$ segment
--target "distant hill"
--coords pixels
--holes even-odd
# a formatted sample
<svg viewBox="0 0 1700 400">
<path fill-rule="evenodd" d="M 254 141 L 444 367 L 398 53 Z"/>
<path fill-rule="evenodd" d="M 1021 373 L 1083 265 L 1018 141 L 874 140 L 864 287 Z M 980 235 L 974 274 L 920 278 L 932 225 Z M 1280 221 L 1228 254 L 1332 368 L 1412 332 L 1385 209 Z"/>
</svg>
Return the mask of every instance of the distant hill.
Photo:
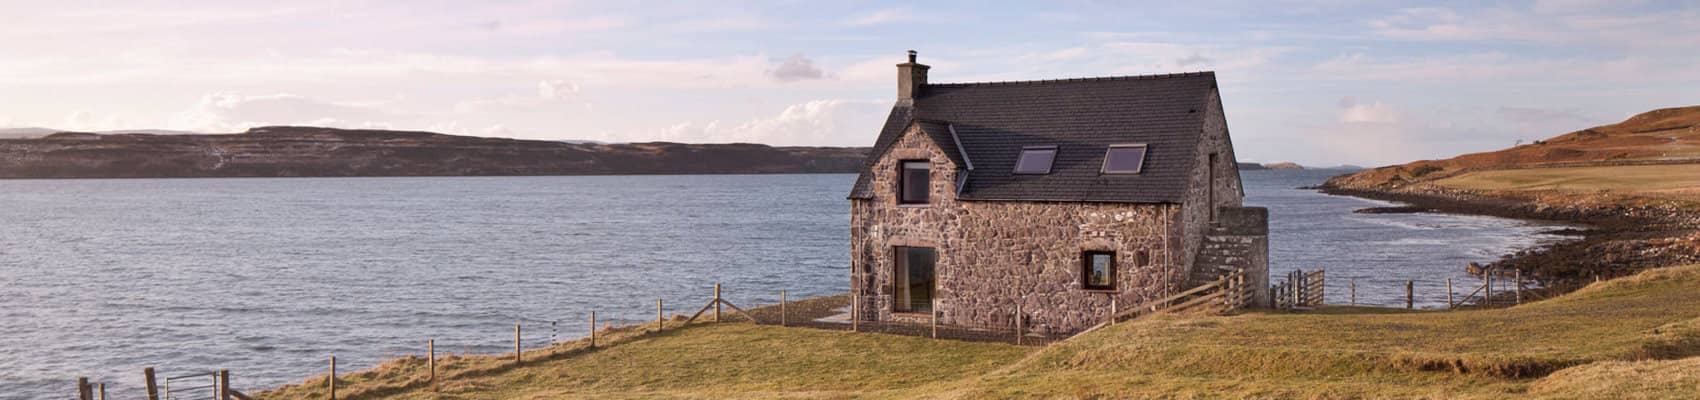
<svg viewBox="0 0 1700 400">
<path fill-rule="evenodd" d="M 241 134 L 112 134 L 61 132 L 39 138 L 0 140 L 0 178 L 93 178 L 399 176 L 780 173 L 856 173 L 869 148 L 779 147 L 756 144 L 685 144 L 669 142 L 606 144 L 457 136 L 429 132 L 343 129 L 281 126 L 255 128 Z"/>
<path fill-rule="evenodd" d="M 1700 163 L 1700 105 L 1655 110 L 1633 116 L 1622 122 L 1585 129 L 1496 151 L 1468 154 L 1444 160 L 1426 160 L 1372 169 L 1331 179 L 1328 185 L 1338 187 L 1367 187 L 1429 181 L 1478 170 L 1548 167 L 1671 163 Z"/>
<path fill-rule="evenodd" d="M 20 128 L 0 128 L 0 139 L 28 139 L 44 137 L 55 133 L 71 131 L 59 129 L 35 127 L 22 127 Z M 197 132 L 157 129 L 129 129 L 125 130 L 97 131 L 89 133 L 104 134 L 139 134 L 162 135 L 186 135 L 201 134 Z"/>
<path fill-rule="evenodd" d="M 1247 162 L 1242 162 L 1238 164 L 1240 170 L 1244 171 L 1267 170 L 1301 170 L 1306 168 L 1296 163 L 1290 162 L 1263 163 L 1263 164 Z"/>
<path fill-rule="evenodd" d="M 47 128 L 23 127 L 21 128 L 0 128 L 0 139 L 19 139 L 40 138 L 59 131 Z"/>
</svg>

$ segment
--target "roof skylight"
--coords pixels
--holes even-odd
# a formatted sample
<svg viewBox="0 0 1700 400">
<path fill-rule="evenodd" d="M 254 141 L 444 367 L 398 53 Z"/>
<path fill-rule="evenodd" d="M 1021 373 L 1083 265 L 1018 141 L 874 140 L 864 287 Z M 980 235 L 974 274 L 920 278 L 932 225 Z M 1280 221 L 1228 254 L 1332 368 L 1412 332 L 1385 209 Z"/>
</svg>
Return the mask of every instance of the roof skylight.
<svg viewBox="0 0 1700 400">
<path fill-rule="evenodd" d="M 1146 144 L 1120 144 L 1118 145 L 1111 145 L 1107 151 L 1101 173 L 1106 174 L 1137 174 L 1141 172 L 1147 148 Z"/>
<path fill-rule="evenodd" d="M 1018 158 L 1014 173 L 1017 174 L 1049 174 L 1057 152 L 1057 146 L 1031 146 L 1023 148 Z"/>
</svg>

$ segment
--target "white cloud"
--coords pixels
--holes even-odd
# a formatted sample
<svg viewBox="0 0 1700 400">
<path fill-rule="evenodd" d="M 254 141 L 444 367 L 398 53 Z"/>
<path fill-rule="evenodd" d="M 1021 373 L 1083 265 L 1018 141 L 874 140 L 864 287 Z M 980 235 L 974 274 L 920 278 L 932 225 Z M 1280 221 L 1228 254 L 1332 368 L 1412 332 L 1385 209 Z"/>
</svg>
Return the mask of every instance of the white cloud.
<svg viewBox="0 0 1700 400">
<path fill-rule="evenodd" d="M 68 115 L 59 125 L 53 128 L 75 131 L 99 131 L 135 128 L 129 120 L 117 115 L 98 115 L 92 112 L 79 110 Z"/>
<path fill-rule="evenodd" d="M 1350 82 L 1354 81 L 1425 82 L 1449 84 L 1482 83 L 1499 86 L 1515 83 L 1532 82 L 1543 84 L 1605 82 L 1626 83 L 1693 80 L 1695 71 L 1688 66 L 1637 56 L 1627 56 L 1614 58 L 1586 57 L 1544 58 L 1489 52 L 1434 56 L 1379 57 L 1360 53 L 1343 54 L 1312 66 L 1310 79 Z"/>
<path fill-rule="evenodd" d="M 1691 22 L 1700 15 L 1696 10 L 1686 9 L 1626 15 L 1621 12 L 1629 8 L 1618 2 L 1611 2 L 1614 7 L 1604 9 L 1602 1 L 1538 1 L 1527 10 L 1499 7 L 1481 7 L 1464 10 L 1444 8 L 1409 8 L 1396 10 L 1393 14 L 1371 19 L 1366 23 L 1376 35 L 1393 39 L 1417 41 L 1465 41 L 1488 42 L 1502 41 L 1562 45 L 1586 45 L 1631 49 L 1652 49 L 1689 47 L 1700 43 L 1700 26 Z"/>
<path fill-rule="evenodd" d="M 561 101 L 575 99 L 580 91 L 578 85 L 559 79 L 553 80 L 546 80 L 538 82 L 538 97 L 544 100 Z"/>
<path fill-rule="evenodd" d="M 501 137 L 506 137 L 511 136 L 513 132 L 503 125 L 498 124 L 488 127 L 481 132 L 482 136 Z"/>
<path fill-rule="evenodd" d="M 846 25 L 857 26 L 867 26 L 910 21 L 916 20 L 914 13 L 908 8 L 891 8 L 874 11 L 849 18 L 843 21 Z"/>
<path fill-rule="evenodd" d="M 270 125 L 305 125 L 350 128 L 393 128 L 401 120 L 411 120 L 411 116 L 370 106 L 326 101 L 290 94 L 280 94 L 249 96 L 233 93 L 215 93 L 206 95 L 189 109 L 178 114 L 172 121 L 172 129 L 178 129 L 207 132 L 232 132 L 245 130 L 252 127 Z"/>
<path fill-rule="evenodd" d="M 568 110 L 564 106 L 576 106 L 585 110 L 592 110 L 592 105 L 581 96 L 581 89 L 577 84 L 559 79 L 550 79 L 537 82 L 536 94 L 513 94 L 496 97 L 480 97 L 458 102 L 452 107 L 456 113 L 469 114 L 514 111 L 535 111 L 539 110 L 562 111 Z"/>
<path fill-rule="evenodd" d="M 717 120 L 701 124 L 686 122 L 675 124 L 662 129 L 659 140 L 682 142 L 742 142 L 790 145 L 867 146 L 876 138 L 889 102 L 867 100 L 815 100 L 789 106 L 775 116 L 752 119 L 737 125 L 729 125 Z"/>
<path fill-rule="evenodd" d="M 1392 124 L 1401 122 L 1401 113 L 1393 106 L 1377 101 L 1367 104 L 1359 104 L 1352 96 L 1341 99 L 1341 110 L 1338 122 L 1347 123 Z"/>
<path fill-rule="evenodd" d="M 801 54 L 794 54 L 772 70 L 769 74 L 773 79 L 782 82 L 790 82 L 804 80 L 822 79 L 827 77 L 827 74 L 819 67 L 814 64 L 814 61 L 805 57 Z"/>
</svg>

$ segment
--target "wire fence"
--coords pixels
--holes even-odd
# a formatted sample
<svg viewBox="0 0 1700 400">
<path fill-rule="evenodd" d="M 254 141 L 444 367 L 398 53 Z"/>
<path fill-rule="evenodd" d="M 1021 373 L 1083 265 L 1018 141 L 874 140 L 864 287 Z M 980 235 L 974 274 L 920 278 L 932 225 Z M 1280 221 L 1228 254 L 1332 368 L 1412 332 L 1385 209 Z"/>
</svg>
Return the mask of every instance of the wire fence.
<svg viewBox="0 0 1700 400">
<path fill-rule="evenodd" d="M 179 400 L 218 399 L 219 395 L 217 388 L 218 381 L 216 372 L 203 372 L 164 378 L 163 394 L 165 400 Z"/>
<path fill-rule="evenodd" d="M 777 291 L 777 302 L 745 309 L 723 297 L 721 285 L 717 284 L 709 302 L 688 301 L 681 304 L 655 299 L 653 320 L 619 319 L 598 319 L 596 310 L 589 311 L 582 317 L 550 319 L 526 317 L 510 317 L 514 322 L 510 339 L 492 334 L 488 339 L 451 339 L 446 341 L 428 337 L 420 342 L 386 350 L 425 355 L 429 366 L 429 378 L 420 384 L 436 387 L 439 381 L 438 358 L 458 351 L 463 356 L 511 356 L 512 366 L 527 362 L 526 357 L 556 357 L 583 349 L 612 345 L 614 341 L 645 336 L 657 331 L 678 329 L 695 322 L 729 322 L 911 336 L 960 341 L 1004 343 L 1027 346 L 1043 346 L 1064 340 L 1088 328 L 1060 329 L 1053 327 L 1035 329 L 1030 320 L 1033 314 L 1044 310 L 1023 310 L 1017 306 L 995 315 L 979 315 L 976 320 L 946 320 L 939 318 L 945 309 L 938 302 L 910 303 L 923 312 L 879 312 L 857 306 L 850 295 L 825 296 L 792 301 L 784 290 Z M 163 378 L 156 391 L 152 367 L 145 369 L 149 400 L 245 399 L 246 395 L 229 389 L 221 381 L 229 378 L 226 372 L 202 372 Z M 330 356 L 329 378 L 308 385 L 326 385 L 329 399 L 336 400 L 339 377 L 335 356 Z M 1116 317 L 1128 315 L 1126 309 L 1119 313 L 1114 303 L 1102 311 L 1103 326 Z M 97 386 L 80 382 L 79 399 L 92 400 L 97 396 L 88 388 Z M 743 292 L 740 298 L 773 299 L 757 293 Z M 1241 297 L 1216 295 L 1226 301 Z M 695 311 L 691 314 L 675 313 L 682 310 Z M 417 353 L 403 350 L 407 348 L 422 350 Z"/>
<path fill-rule="evenodd" d="M 1396 299 L 1397 304 L 1385 304 L 1386 296 L 1380 296 L 1384 301 L 1379 305 L 1359 302 L 1360 292 L 1356 278 L 1346 278 L 1344 284 L 1334 283 L 1335 290 L 1343 289 L 1346 305 L 1365 305 L 1395 307 L 1410 309 L 1425 308 L 1419 305 L 1418 298 L 1436 298 L 1445 300 L 1438 307 L 1442 309 L 1503 308 L 1551 298 L 1577 290 L 1600 281 L 1631 275 L 1632 272 L 1610 271 L 1601 272 L 1588 279 L 1551 280 L 1529 275 L 1518 269 L 1495 267 L 1476 268 L 1472 265 L 1468 273 L 1474 276 L 1463 279 L 1447 278 L 1407 279 L 1399 286 L 1402 290 Z M 1296 270 L 1288 274 L 1285 280 L 1272 284 L 1269 289 L 1273 307 L 1281 309 L 1300 309 L 1324 305 L 1324 292 L 1329 284 L 1324 278 L 1324 270 L 1319 269 L 1311 271 Z"/>
</svg>

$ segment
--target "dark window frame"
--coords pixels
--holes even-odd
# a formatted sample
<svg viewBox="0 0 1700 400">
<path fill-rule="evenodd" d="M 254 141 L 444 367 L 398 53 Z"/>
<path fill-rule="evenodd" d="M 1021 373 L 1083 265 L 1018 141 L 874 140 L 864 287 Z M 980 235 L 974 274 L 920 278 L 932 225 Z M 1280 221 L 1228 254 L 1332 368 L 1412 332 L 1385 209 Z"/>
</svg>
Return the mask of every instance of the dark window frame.
<svg viewBox="0 0 1700 400">
<path fill-rule="evenodd" d="M 1100 173 L 1103 175 L 1136 175 L 1142 173 L 1144 164 L 1149 155 L 1149 145 L 1142 143 L 1134 143 L 1130 144 L 1118 144 L 1110 145 L 1106 150 L 1103 163 L 1101 165 Z M 1142 148 L 1140 156 L 1139 167 L 1132 171 L 1113 171 L 1109 169 L 1110 159 L 1110 154 L 1120 148 Z"/>
<path fill-rule="evenodd" d="M 1082 251 L 1081 274 L 1081 288 L 1085 290 L 1110 291 L 1117 290 L 1117 263 L 1116 251 L 1098 250 L 1086 250 Z M 1091 275 L 1093 268 L 1093 257 L 1100 255 L 1109 256 L 1108 264 L 1110 284 L 1106 286 L 1091 284 Z"/>
<path fill-rule="evenodd" d="M 898 160 L 896 171 L 898 175 L 896 181 L 897 186 L 895 195 L 898 205 L 921 205 L 930 204 L 931 198 L 931 161 L 924 159 L 907 159 L 905 160 Z M 908 189 L 908 170 L 907 165 L 911 163 L 927 163 L 927 177 L 926 187 L 921 194 L 922 199 L 918 201 L 912 201 L 907 199 Z"/>
<path fill-rule="evenodd" d="M 934 303 L 938 297 L 938 249 L 934 247 L 912 246 L 891 246 L 892 261 L 891 268 L 892 274 L 891 285 L 891 312 L 901 314 L 923 314 L 932 312 Z M 908 249 L 921 249 L 933 252 L 931 287 L 929 291 L 930 302 L 925 304 L 926 310 L 918 310 L 913 304 L 903 305 L 898 300 L 899 290 L 897 276 L 901 273 L 908 274 L 906 270 L 910 265 L 906 262 Z"/>
<path fill-rule="evenodd" d="M 1023 147 L 1018 155 L 1015 166 L 1012 170 L 1012 174 L 1017 175 L 1045 175 L 1050 173 L 1053 169 L 1059 151 L 1059 147 L 1055 145 L 1047 146 L 1029 146 Z M 1029 152 L 1037 152 L 1040 151 L 1050 151 L 1050 162 L 1046 163 L 1043 171 L 1031 172 L 1024 172 L 1020 169 L 1023 160 L 1025 160 Z"/>
</svg>

